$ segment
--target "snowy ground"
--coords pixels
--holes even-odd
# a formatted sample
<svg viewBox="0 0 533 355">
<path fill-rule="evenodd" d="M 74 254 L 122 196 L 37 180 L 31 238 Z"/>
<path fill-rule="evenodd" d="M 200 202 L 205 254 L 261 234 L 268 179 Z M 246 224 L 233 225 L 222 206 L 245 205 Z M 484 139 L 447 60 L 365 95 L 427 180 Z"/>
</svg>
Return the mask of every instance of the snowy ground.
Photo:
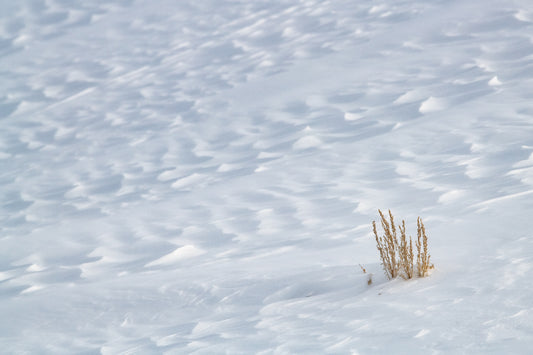
<svg viewBox="0 0 533 355">
<path fill-rule="evenodd" d="M 0 346 L 5 354 L 379 354 L 529 354 L 533 345 L 533 252 L 533 10 L 531 1 L 313 0 L 92 0 L 0 0 Z M 369 227 L 379 208 L 391 208 L 398 218 L 405 218 L 412 235 L 419 214 L 425 221 L 436 271 L 427 279 L 386 281 Z M 370 287 L 358 263 L 374 274 Z"/>
</svg>

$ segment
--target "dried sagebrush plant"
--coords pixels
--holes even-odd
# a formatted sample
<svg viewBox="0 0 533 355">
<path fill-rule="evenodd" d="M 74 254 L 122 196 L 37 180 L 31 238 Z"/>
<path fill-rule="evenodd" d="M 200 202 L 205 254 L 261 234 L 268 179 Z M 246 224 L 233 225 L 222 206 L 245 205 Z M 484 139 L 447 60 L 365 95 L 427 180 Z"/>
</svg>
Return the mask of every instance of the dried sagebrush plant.
<svg viewBox="0 0 533 355">
<path fill-rule="evenodd" d="M 414 258 L 412 238 L 407 238 L 406 232 L 405 221 L 404 221 L 396 227 L 393 215 L 389 209 L 388 220 L 381 210 L 378 210 L 381 218 L 381 223 L 384 233 L 382 236 L 378 234 L 375 221 L 373 221 L 373 230 L 377 245 L 385 272 L 389 280 L 400 276 L 405 279 L 410 279 L 415 276 L 422 277 L 427 276 L 429 269 L 434 268 L 430 263 L 430 256 L 428 252 L 428 247 L 427 238 L 424 225 L 419 216 L 418 221 L 418 238 L 415 244 L 417 252 L 416 268 L 414 262 Z M 396 231 L 399 230 L 399 238 Z"/>
<path fill-rule="evenodd" d="M 430 255 L 428 252 L 428 243 L 424 224 L 419 216 L 417 221 L 418 231 L 418 236 L 416 244 L 417 250 L 417 277 L 423 277 L 427 275 L 429 270 L 433 268 L 433 266 L 430 262 Z"/>
<path fill-rule="evenodd" d="M 376 240 L 377 246 L 386 275 L 390 279 L 397 277 L 399 272 L 399 266 L 397 260 L 396 253 L 398 249 L 398 242 L 393 217 L 389 210 L 390 220 L 390 225 L 380 209 L 379 211 L 381 218 L 381 224 L 385 234 L 381 236 L 378 235 L 375 221 L 373 221 L 373 230 Z"/>
</svg>

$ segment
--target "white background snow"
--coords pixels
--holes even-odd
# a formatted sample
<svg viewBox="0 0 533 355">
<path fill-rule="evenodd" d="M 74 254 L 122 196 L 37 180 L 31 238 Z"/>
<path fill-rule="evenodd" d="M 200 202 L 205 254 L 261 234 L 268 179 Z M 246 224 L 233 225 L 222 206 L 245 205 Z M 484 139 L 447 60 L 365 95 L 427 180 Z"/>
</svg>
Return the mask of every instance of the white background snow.
<svg viewBox="0 0 533 355">
<path fill-rule="evenodd" d="M 63 0 L 0 1 L 0 350 L 4 354 L 463 354 L 529 354 L 533 346 L 533 222 L 533 4 L 528 0 L 423 1 L 419 0 L 153 0 L 85 1 Z M 425 220 L 435 270 L 428 279 L 386 281 L 370 229 L 380 207 L 407 221 L 408 232 L 414 234 L 417 215 Z M 358 264 L 374 274 L 371 286 Z"/>
</svg>

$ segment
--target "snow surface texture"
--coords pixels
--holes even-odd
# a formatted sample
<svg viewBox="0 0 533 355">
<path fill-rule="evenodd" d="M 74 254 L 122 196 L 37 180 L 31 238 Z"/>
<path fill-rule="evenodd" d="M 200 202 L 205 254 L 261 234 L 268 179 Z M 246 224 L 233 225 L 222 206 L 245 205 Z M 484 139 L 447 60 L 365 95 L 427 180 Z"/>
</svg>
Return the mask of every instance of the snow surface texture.
<svg viewBox="0 0 533 355">
<path fill-rule="evenodd" d="M 445 354 L 462 353 L 527 354 L 533 347 L 533 241 L 533 10 L 531 1 L 311 0 L 119 0 L 21 0 L 0 2 L 0 346 L 2 353 L 77 354 L 315 354 L 322 353 Z M 384 277 L 369 225 L 380 209 L 392 208 L 397 218 L 404 218 L 412 235 L 419 214 L 426 224 L 435 270 L 430 278 L 389 282 Z M 374 274 L 370 287 L 358 263 Z"/>
</svg>

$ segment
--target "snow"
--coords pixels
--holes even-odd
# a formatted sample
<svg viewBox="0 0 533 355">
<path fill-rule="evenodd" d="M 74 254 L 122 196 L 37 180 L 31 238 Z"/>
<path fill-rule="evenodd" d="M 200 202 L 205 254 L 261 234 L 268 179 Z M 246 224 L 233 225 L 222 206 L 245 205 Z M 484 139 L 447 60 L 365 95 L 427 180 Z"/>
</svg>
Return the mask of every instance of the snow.
<svg viewBox="0 0 533 355">
<path fill-rule="evenodd" d="M 502 85 L 501 81 L 499 80 L 497 76 L 495 76 L 490 80 L 489 80 L 488 84 L 491 86 L 497 86 Z"/>
<path fill-rule="evenodd" d="M 147 264 L 146 266 L 155 266 L 175 263 L 181 260 L 195 257 L 204 254 L 204 251 L 198 248 L 193 245 L 186 245 L 181 247 L 180 247 L 175 250 L 171 253 L 164 256 Z"/>
<path fill-rule="evenodd" d="M 316 148 L 321 147 L 322 143 L 319 138 L 316 137 L 311 135 L 307 135 L 299 139 L 293 144 L 293 148 L 297 150 L 302 150 L 312 148 Z"/>
<path fill-rule="evenodd" d="M 442 99 L 433 97 L 429 97 L 427 100 L 423 101 L 421 105 L 420 104 L 419 112 L 423 114 L 438 111 L 443 110 L 446 106 L 445 102 Z"/>
<path fill-rule="evenodd" d="M 0 349 L 7 354 L 321 354 L 428 354 L 528 354 L 533 346 L 533 290 L 529 275 L 533 268 L 531 220 L 533 186 L 533 14 L 529 1 L 403 1 L 129 0 L 79 2 L 68 0 L 0 1 L 0 315 Z M 435 269 L 427 279 L 386 281 L 370 227 L 379 209 L 391 209 L 398 219 L 406 219 L 408 233 L 415 234 L 417 215 L 424 219 Z"/>
</svg>

